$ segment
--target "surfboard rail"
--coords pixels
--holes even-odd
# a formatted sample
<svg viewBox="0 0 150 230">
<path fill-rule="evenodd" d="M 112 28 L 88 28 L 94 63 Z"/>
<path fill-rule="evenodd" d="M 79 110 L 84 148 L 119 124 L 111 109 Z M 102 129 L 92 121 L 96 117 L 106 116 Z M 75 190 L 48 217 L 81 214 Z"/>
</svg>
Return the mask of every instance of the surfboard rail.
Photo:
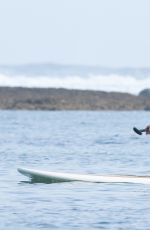
<svg viewBox="0 0 150 230">
<path fill-rule="evenodd" d="M 43 182 L 46 181 L 50 183 L 59 182 L 79 181 L 87 182 L 104 183 L 132 183 L 149 184 L 150 186 L 150 176 L 144 176 L 124 175 L 105 175 L 85 174 L 79 174 L 59 172 L 55 172 L 38 170 L 25 168 L 18 168 L 18 172 L 28 177 L 32 180 Z"/>
</svg>

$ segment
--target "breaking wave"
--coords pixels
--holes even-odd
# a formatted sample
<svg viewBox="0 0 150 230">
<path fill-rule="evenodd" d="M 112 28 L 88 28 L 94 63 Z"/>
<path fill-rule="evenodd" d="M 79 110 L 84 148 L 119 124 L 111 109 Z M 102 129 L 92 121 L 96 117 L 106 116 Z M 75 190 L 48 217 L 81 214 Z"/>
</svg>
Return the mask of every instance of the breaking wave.
<svg viewBox="0 0 150 230">
<path fill-rule="evenodd" d="M 100 75 L 80 76 L 76 75 L 72 76 L 73 75 L 59 76 L 36 76 L 14 75 L 0 74 L 0 86 L 7 87 L 5 86 L 12 87 L 29 87 L 50 88 L 61 88 L 72 89 L 93 90 L 100 90 L 109 92 L 111 91 L 122 92 L 126 92 L 134 94 L 138 94 L 139 92 L 145 88 L 150 88 L 150 76 L 148 77 L 142 78 L 138 78 L 134 76 L 126 75 L 126 76 L 114 74 L 106 75 Z"/>
</svg>

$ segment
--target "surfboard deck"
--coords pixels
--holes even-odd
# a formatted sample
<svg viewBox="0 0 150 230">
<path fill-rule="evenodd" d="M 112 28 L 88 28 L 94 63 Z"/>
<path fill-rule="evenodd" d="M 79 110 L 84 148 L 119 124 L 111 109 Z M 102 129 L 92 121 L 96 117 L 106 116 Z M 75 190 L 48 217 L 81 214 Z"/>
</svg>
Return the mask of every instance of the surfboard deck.
<svg viewBox="0 0 150 230">
<path fill-rule="evenodd" d="M 39 182 L 55 183 L 60 182 L 80 181 L 86 182 L 105 183 L 132 183 L 149 184 L 150 186 L 150 176 L 141 176 L 121 175 L 104 175 L 84 174 L 76 174 L 68 173 L 54 172 L 37 170 L 33 169 L 23 168 L 18 168 L 18 172 L 28 177 L 32 180 Z"/>
</svg>

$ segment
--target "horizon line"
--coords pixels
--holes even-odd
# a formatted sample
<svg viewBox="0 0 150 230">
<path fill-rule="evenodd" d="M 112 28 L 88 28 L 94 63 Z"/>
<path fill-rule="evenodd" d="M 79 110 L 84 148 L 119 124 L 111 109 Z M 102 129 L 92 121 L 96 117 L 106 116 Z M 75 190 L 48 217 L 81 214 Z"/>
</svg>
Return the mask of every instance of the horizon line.
<svg viewBox="0 0 150 230">
<path fill-rule="evenodd" d="M 13 67 L 17 67 L 34 66 L 42 65 L 44 66 L 48 65 L 55 66 L 66 67 L 66 68 L 70 67 L 79 68 L 93 68 L 110 69 L 150 69 L 150 66 L 106 66 L 95 64 L 76 64 L 76 63 L 74 64 L 70 63 L 66 64 L 68 63 L 52 62 L 46 62 L 48 61 L 44 62 L 43 61 L 39 62 L 31 62 L 17 63 L 19 64 L 15 63 L 3 64 L 0 63 L 0 67 L 2 68 Z"/>
</svg>

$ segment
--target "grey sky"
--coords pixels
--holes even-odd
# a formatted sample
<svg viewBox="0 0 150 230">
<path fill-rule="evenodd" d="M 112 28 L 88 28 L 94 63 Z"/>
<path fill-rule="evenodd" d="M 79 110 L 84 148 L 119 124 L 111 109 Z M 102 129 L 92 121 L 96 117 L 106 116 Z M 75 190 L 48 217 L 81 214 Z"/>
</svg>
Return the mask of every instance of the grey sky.
<svg viewBox="0 0 150 230">
<path fill-rule="evenodd" d="M 119 67 L 125 66 L 136 67 L 150 67 L 150 0 L 0 0 L 0 64 L 12 64 L 46 62 L 72 64 L 80 64 L 106 66 Z"/>
</svg>

